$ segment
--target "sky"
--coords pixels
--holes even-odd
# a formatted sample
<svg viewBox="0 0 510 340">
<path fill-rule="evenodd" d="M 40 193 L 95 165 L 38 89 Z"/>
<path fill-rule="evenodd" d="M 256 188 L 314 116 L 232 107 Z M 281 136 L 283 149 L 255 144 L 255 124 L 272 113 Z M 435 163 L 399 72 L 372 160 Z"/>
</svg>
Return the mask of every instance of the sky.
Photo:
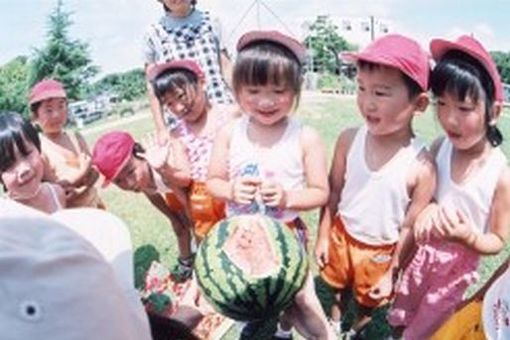
<svg viewBox="0 0 510 340">
<path fill-rule="evenodd" d="M 221 25 L 222 39 L 228 48 L 232 49 L 238 37 L 244 32 L 251 29 L 278 29 L 299 39 L 305 35 L 306 22 L 312 22 L 317 15 L 328 15 L 357 23 L 368 22 L 372 16 L 376 25 L 387 25 L 391 32 L 404 34 L 416 39 L 427 49 L 430 39 L 439 37 L 451 39 L 463 34 L 473 34 L 491 51 L 510 52 L 510 1 L 505 0 L 318 0 L 198 0 L 198 8 L 211 11 L 212 16 L 218 18 Z M 64 0 L 64 10 L 72 12 L 70 33 L 71 37 L 88 43 L 93 63 L 101 68 L 101 76 L 113 72 L 121 72 L 143 66 L 142 49 L 143 33 L 149 24 L 158 20 L 164 14 L 161 5 L 157 0 Z M 32 55 L 34 49 L 43 47 L 48 27 L 48 17 L 58 0 L 0 0 L 0 66 L 19 55 Z M 370 40 L 370 34 L 359 30 L 358 34 L 349 33 L 354 43 L 362 46 Z"/>
</svg>

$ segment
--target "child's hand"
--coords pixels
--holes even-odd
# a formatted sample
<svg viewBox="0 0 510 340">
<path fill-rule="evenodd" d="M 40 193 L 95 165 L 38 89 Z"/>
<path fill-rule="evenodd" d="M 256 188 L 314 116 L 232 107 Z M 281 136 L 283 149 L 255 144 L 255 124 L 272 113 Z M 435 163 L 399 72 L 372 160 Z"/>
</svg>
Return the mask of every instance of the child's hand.
<svg viewBox="0 0 510 340">
<path fill-rule="evenodd" d="M 394 284 L 393 279 L 393 271 L 389 270 L 382 276 L 378 283 L 371 288 L 369 292 L 369 295 L 372 299 L 377 300 L 388 298 L 391 296 L 393 289 Z"/>
<path fill-rule="evenodd" d="M 260 190 L 260 194 L 263 202 L 266 206 L 271 207 L 286 208 L 286 194 L 281 184 L 273 181 L 265 181 L 261 183 Z"/>
<path fill-rule="evenodd" d="M 414 237 L 416 241 L 428 241 L 435 232 L 436 234 L 436 226 L 440 224 L 439 219 L 439 210 L 438 206 L 434 204 L 428 207 L 421 213 L 420 213 L 416 219 L 415 224 L 413 229 Z"/>
<path fill-rule="evenodd" d="M 155 136 L 151 134 L 143 139 L 143 144 L 146 151 L 142 156 L 149 164 L 152 167 L 157 171 L 159 171 L 168 166 L 168 160 L 170 153 L 171 144 L 169 139 L 166 140 L 161 144 L 157 141 Z"/>
<path fill-rule="evenodd" d="M 464 243 L 468 241 L 471 238 L 473 231 L 472 227 L 464 213 L 460 210 L 451 208 L 441 207 L 439 210 L 439 216 L 440 222 L 437 228 L 438 233 L 443 237 L 450 240 L 463 242 Z"/>
<path fill-rule="evenodd" d="M 249 204 L 254 201 L 260 184 L 260 179 L 257 177 L 246 176 L 240 177 L 235 178 L 232 187 L 232 198 L 235 203 L 242 204 Z"/>
<path fill-rule="evenodd" d="M 87 171 L 91 168 L 92 164 L 92 159 L 90 155 L 85 152 L 81 152 L 79 155 L 80 164 L 80 168 L 85 171 Z"/>
<path fill-rule="evenodd" d="M 319 267 L 322 268 L 329 262 L 329 239 L 326 237 L 318 237 L 315 249 L 315 253 L 316 261 Z"/>
</svg>

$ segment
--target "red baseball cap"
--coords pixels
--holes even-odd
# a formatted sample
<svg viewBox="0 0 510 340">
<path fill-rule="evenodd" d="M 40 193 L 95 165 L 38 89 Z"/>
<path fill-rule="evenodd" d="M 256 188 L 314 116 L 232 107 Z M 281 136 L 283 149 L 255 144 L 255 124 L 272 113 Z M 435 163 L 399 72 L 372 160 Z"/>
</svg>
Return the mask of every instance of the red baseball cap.
<svg viewBox="0 0 510 340">
<path fill-rule="evenodd" d="M 52 79 L 44 79 L 33 86 L 30 92 L 29 97 L 29 105 L 51 98 L 67 98 L 66 92 L 63 86 L 59 81 Z"/>
<path fill-rule="evenodd" d="M 238 41 L 236 48 L 238 52 L 242 50 L 247 46 L 255 42 L 270 42 L 278 44 L 283 46 L 289 50 L 294 54 L 301 64 L 303 64 L 306 58 L 307 52 L 306 48 L 300 42 L 293 38 L 289 36 L 283 34 L 277 31 L 271 30 L 267 31 L 261 30 L 254 30 L 246 33 L 242 35 Z"/>
<path fill-rule="evenodd" d="M 147 73 L 148 79 L 153 82 L 157 77 L 165 71 L 171 70 L 175 70 L 184 69 L 189 71 L 195 74 L 199 78 L 204 78 L 204 73 L 200 67 L 195 61 L 187 59 L 180 60 L 174 60 L 167 62 L 159 64 L 154 64 L 149 66 Z"/>
<path fill-rule="evenodd" d="M 135 142 L 132 136 L 128 133 L 120 131 L 114 131 L 105 134 L 96 141 L 92 154 L 92 163 L 103 176 L 105 180 L 103 186 L 104 188 L 113 181 L 127 163 L 131 156 Z"/>
<path fill-rule="evenodd" d="M 433 39 L 430 44 L 430 49 L 432 56 L 435 61 L 439 61 L 444 54 L 452 50 L 458 50 L 467 54 L 479 61 L 483 65 L 493 81 L 495 88 L 495 100 L 502 102 L 504 99 L 502 82 L 495 63 L 490 55 L 481 44 L 481 43 L 471 36 L 464 35 L 459 37 L 456 41 L 450 41 L 442 39 Z"/>
<path fill-rule="evenodd" d="M 357 53 L 347 52 L 341 54 L 342 58 L 348 61 L 353 62 L 360 60 L 396 68 L 405 74 L 417 83 L 423 91 L 427 91 L 430 71 L 429 58 L 427 54 L 416 41 L 398 34 L 388 34 L 374 41 L 363 50 Z"/>
</svg>

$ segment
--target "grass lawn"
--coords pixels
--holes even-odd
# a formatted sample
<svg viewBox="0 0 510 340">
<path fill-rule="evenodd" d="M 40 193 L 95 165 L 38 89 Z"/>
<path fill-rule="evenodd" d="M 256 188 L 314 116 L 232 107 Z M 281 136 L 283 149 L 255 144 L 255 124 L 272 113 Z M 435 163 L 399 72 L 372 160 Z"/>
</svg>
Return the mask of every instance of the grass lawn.
<svg viewBox="0 0 510 340">
<path fill-rule="evenodd" d="M 136 283 L 140 284 L 144 272 L 152 259 L 158 259 L 166 265 L 171 267 L 175 264 L 177 251 L 175 238 L 166 219 L 150 205 L 143 195 L 123 192 L 112 186 L 100 193 L 107 203 L 108 210 L 116 214 L 126 222 L 130 228 L 135 250 L 135 263 Z M 343 128 L 360 124 L 361 120 L 357 112 L 355 100 L 349 97 L 341 97 L 333 95 L 324 95 L 316 93 L 306 93 L 302 96 L 300 107 L 297 114 L 304 122 L 318 130 L 327 148 L 330 160 L 337 136 Z M 132 117 L 109 121 L 100 121 L 82 131 L 92 148 L 94 142 L 102 133 L 116 129 L 130 131 L 137 139 L 153 130 L 154 126 L 147 108 Z M 432 109 L 416 118 L 414 124 L 416 133 L 427 141 L 431 141 L 442 132 L 434 117 Z M 384 320 L 385 311 L 381 310 L 377 314 L 374 321 L 369 327 L 366 334 L 368 339 L 380 339 L 387 335 L 389 329 Z M 484 282 L 492 272 L 509 253 L 509 246 L 503 253 L 497 256 L 485 258 L 479 270 L 482 279 L 479 284 Z M 317 223 L 317 210 L 303 215 L 311 231 L 312 238 L 310 243 L 313 247 Z M 317 289 L 320 298 L 328 311 L 331 299 L 330 291 L 317 279 Z M 500 128 L 505 136 L 509 139 L 510 125 L 510 110 L 507 109 L 499 123 Z M 223 339 L 238 339 L 238 330 L 234 327 Z M 510 143 L 505 142 L 503 148 L 506 155 L 510 158 Z M 270 333 L 269 326 L 262 330 L 258 338 L 263 338 Z M 472 286 L 471 292 L 477 288 Z M 316 268 L 312 267 L 315 274 Z"/>
</svg>

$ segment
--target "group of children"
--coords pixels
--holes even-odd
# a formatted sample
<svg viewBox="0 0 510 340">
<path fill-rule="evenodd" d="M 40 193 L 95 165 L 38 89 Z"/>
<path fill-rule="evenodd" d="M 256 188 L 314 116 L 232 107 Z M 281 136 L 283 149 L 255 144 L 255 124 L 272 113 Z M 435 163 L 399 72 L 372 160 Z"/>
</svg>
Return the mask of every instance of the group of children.
<svg viewBox="0 0 510 340">
<path fill-rule="evenodd" d="M 337 292 L 329 321 L 316 296 L 311 275 L 281 318 L 275 339 L 291 338 L 291 325 L 307 338 L 334 339 L 351 293 L 358 303 L 358 315 L 347 337 L 359 336 L 376 308 L 391 302 L 387 317 L 396 337 L 423 339 L 432 337 L 444 321 L 460 306 L 467 287 L 477 279 L 476 271 L 481 255 L 498 253 L 504 248 L 510 228 L 510 174 L 506 158 L 499 147 L 503 138 L 496 125 L 502 110 L 503 90 L 496 66 L 487 51 L 473 37 L 463 36 L 455 41 L 436 39 L 429 44 L 435 65 L 431 71 L 429 56 L 414 40 L 395 34 L 383 36 L 358 53 L 345 54 L 345 58 L 357 64 L 357 105 L 365 123 L 359 128 L 347 128 L 339 134 L 328 178 L 326 153 L 318 132 L 291 116 L 299 102 L 306 48 L 293 39 L 275 31 L 252 31 L 240 37 L 232 82 L 238 108 L 211 104 L 204 89 L 204 74 L 194 61 L 182 60 L 153 65 L 146 71 L 160 105 L 174 114 L 178 123 L 164 140 L 154 140 L 144 147 L 125 132 L 113 131 L 98 138 L 91 155 L 81 135 L 63 131 L 67 116 L 66 95 L 58 81 L 44 80 L 33 88 L 30 97 L 32 120 L 43 131 L 39 135 L 32 125 L 11 112 L 0 115 L 0 178 L 9 197 L 48 212 L 67 206 L 85 205 L 104 208 L 94 186 L 100 172 L 107 183 L 113 182 L 122 189 L 144 193 L 153 205 L 170 219 L 179 242 L 179 272 L 183 279 L 190 277 L 193 263 L 192 233 L 198 244 L 216 222 L 228 216 L 254 212 L 264 213 L 288 225 L 306 248 L 308 228 L 298 215 L 301 211 L 322 208 L 314 253 L 323 279 Z M 428 146 L 413 132 L 412 118 L 427 109 L 431 89 L 437 118 L 445 134 Z M 249 337 L 255 323 L 246 324 L 242 336 Z"/>
</svg>

